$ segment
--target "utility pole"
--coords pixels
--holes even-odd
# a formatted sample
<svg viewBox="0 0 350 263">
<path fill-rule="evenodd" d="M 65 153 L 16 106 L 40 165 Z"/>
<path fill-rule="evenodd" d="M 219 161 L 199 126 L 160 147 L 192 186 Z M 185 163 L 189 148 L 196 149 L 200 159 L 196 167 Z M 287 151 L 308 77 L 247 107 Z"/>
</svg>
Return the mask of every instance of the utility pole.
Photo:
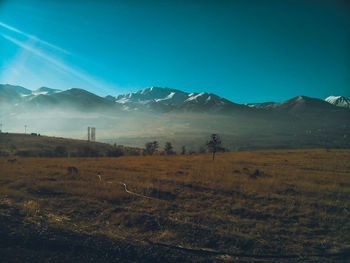
<svg viewBox="0 0 350 263">
<path fill-rule="evenodd" d="M 3 124 L 1 122 L 0 124 L 0 133 L 2 133 L 2 128 Z"/>
<path fill-rule="evenodd" d="M 27 125 L 24 125 L 25 131 L 25 135 L 26 133 Z"/>
</svg>

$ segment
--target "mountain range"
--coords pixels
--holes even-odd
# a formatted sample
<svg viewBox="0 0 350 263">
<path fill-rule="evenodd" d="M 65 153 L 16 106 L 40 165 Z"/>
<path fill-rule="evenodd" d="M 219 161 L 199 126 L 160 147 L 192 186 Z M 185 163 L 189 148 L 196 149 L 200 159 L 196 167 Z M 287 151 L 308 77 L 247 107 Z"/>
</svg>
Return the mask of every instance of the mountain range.
<svg viewBox="0 0 350 263">
<path fill-rule="evenodd" d="M 274 102 L 238 104 L 211 93 L 189 93 L 174 89 L 156 87 L 146 88 L 135 92 L 114 96 L 101 97 L 82 89 L 76 89 L 60 90 L 43 87 L 33 91 L 22 87 L 5 84 L 0 86 L 0 120 L 2 124 L 3 131 L 16 132 L 23 132 L 25 125 L 27 131 L 55 136 L 82 139 L 86 139 L 86 130 L 88 126 L 96 127 L 98 141 L 122 144 L 128 146 L 143 147 L 147 141 L 159 140 L 160 144 L 170 141 L 178 148 L 185 144 L 189 149 L 196 151 L 201 148 L 211 133 L 220 133 L 226 148 L 233 150 L 277 149 L 292 148 L 318 148 L 323 147 L 350 148 L 350 114 L 349 99 L 341 96 L 330 96 L 324 100 L 303 96 L 298 96 L 282 102 Z"/>
<path fill-rule="evenodd" d="M 299 113 L 309 110 L 315 110 L 338 111 L 339 107 L 350 109 L 350 99 L 342 96 L 330 96 L 324 100 L 302 96 L 298 96 L 289 100 L 280 103 L 272 102 L 259 103 L 239 104 L 235 103 L 211 93 L 189 93 L 174 89 L 155 87 L 146 88 L 135 92 L 114 96 L 109 95 L 104 97 L 101 97 L 82 89 L 75 88 L 66 90 L 61 90 L 42 87 L 33 91 L 20 86 L 15 86 L 7 84 L 0 84 L 0 104 L 14 105 L 18 107 L 29 106 L 40 108 L 45 108 L 70 107 L 86 111 L 98 108 L 107 108 L 113 110 L 125 111 L 129 112 L 138 111 L 146 111 L 159 113 L 170 112 L 177 112 L 181 111 L 190 112 L 229 113 L 233 111 L 249 111 L 253 110 L 276 111 L 284 111 L 292 113 Z"/>
</svg>

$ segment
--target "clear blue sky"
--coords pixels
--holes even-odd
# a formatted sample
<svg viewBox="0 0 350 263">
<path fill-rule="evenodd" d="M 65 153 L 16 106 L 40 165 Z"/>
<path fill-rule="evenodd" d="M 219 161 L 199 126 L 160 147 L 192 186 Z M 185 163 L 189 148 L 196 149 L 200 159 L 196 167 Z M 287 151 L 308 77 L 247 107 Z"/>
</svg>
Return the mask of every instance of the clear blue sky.
<svg viewBox="0 0 350 263">
<path fill-rule="evenodd" d="M 192 92 L 212 92 L 238 103 L 273 101 L 282 101 L 298 95 L 303 95 L 322 98 L 332 95 L 350 96 L 350 3 L 345 0 L 294 0 L 220 0 L 216 1 L 184 0 L 132 0 L 115 1 L 61 0 L 52 1 L 22 0 L 0 0 L 0 83 L 10 83 L 34 89 L 44 86 L 60 89 L 83 88 L 100 95 L 115 95 L 152 86 L 167 87 Z"/>
</svg>

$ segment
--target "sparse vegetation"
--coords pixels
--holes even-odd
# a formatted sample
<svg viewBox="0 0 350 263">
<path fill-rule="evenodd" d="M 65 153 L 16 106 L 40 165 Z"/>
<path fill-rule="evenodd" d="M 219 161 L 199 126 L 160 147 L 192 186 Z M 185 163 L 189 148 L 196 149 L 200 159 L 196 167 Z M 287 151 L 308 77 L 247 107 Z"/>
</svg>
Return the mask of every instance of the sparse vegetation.
<svg viewBox="0 0 350 263">
<path fill-rule="evenodd" d="M 79 149 L 80 151 L 77 156 L 77 157 L 81 156 L 79 157 L 99 157 L 100 155 L 98 150 L 89 145 L 85 146 L 83 148 Z"/>
<path fill-rule="evenodd" d="M 0 247 L 8 249 L 15 244 L 24 249 L 25 253 L 53 253 L 58 253 L 53 246 L 62 240 L 79 251 L 85 247 L 90 258 L 97 252 L 101 261 L 110 262 L 119 260 L 130 261 L 193 261 L 225 261 L 256 262 L 268 255 L 273 262 L 344 262 L 349 258 L 350 242 L 350 225 L 348 212 L 350 205 L 350 154 L 350 150 L 292 150 L 228 153 L 218 153 L 215 162 L 210 162 L 211 155 L 137 156 L 126 156 L 118 158 L 18 158 L 10 163 L 8 158 L 0 157 L 0 230 L 3 242 Z M 121 183 L 125 183 L 129 190 L 156 199 L 148 199 L 128 194 Z M 37 240 L 35 250 L 24 240 Z M 66 255 L 75 258 L 68 250 Z M 114 259 L 106 255 L 114 255 Z M 102 173 L 102 179 L 97 178 Z"/>
<path fill-rule="evenodd" d="M 107 155 L 109 157 L 119 157 L 124 155 L 124 151 L 123 153 L 122 149 L 115 147 L 115 149 L 108 150 Z"/>
<path fill-rule="evenodd" d="M 54 151 L 54 155 L 57 157 L 67 157 L 68 154 L 67 151 L 66 147 L 62 146 L 56 146 L 55 150 Z"/>
<path fill-rule="evenodd" d="M 38 202 L 33 200 L 27 200 L 29 201 L 25 201 L 23 205 L 23 209 L 25 216 L 29 217 L 33 217 L 37 216 L 40 212 L 40 208 Z"/>
<path fill-rule="evenodd" d="M 217 134 L 211 134 L 210 139 L 211 140 L 207 141 L 206 145 L 208 149 L 212 154 L 212 160 L 216 159 L 215 158 L 215 155 L 217 151 L 222 151 L 221 140 L 220 136 Z"/>
<path fill-rule="evenodd" d="M 159 147 L 159 143 L 156 141 L 152 141 L 154 142 L 149 142 L 145 144 L 145 148 L 144 153 L 147 155 L 152 155 L 156 152 Z"/>
<path fill-rule="evenodd" d="M 172 144 L 170 142 L 166 142 L 164 149 L 164 151 L 166 155 L 171 155 L 176 153 L 174 152 Z"/>
<path fill-rule="evenodd" d="M 182 146 L 181 149 L 181 153 L 182 155 L 186 154 L 186 146 Z"/>
</svg>

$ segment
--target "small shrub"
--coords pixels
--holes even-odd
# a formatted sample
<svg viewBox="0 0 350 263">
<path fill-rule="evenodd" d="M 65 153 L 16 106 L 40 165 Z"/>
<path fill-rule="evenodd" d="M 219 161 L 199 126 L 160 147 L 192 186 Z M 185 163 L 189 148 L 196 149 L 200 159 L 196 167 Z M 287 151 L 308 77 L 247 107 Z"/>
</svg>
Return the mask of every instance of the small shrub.
<svg viewBox="0 0 350 263">
<path fill-rule="evenodd" d="M 141 154 L 140 151 L 141 150 L 135 149 L 128 149 L 127 151 L 127 155 L 134 156 L 139 156 Z"/>
<path fill-rule="evenodd" d="M 123 149 L 117 148 L 110 150 L 107 151 L 107 157 L 117 157 L 125 155 L 123 154 L 125 153 L 121 150 Z"/>
<path fill-rule="evenodd" d="M 33 217 L 38 215 L 40 211 L 40 208 L 38 202 L 33 200 L 28 200 L 30 201 L 25 202 L 23 206 L 23 210 L 26 216 L 29 217 Z"/>
<path fill-rule="evenodd" d="M 73 166 L 69 166 L 71 167 L 67 167 L 67 172 L 70 174 L 78 174 L 79 172 L 78 168 L 77 168 Z"/>
<path fill-rule="evenodd" d="M 33 151 L 29 150 L 23 150 L 21 151 L 17 151 L 16 154 L 17 156 L 24 157 L 37 157 L 37 153 Z"/>
<path fill-rule="evenodd" d="M 67 151 L 66 147 L 62 146 L 57 146 L 54 151 L 54 155 L 57 157 L 67 157 L 68 153 L 67 155 Z"/>
<path fill-rule="evenodd" d="M 78 154 L 79 157 L 97 157 L 99 156 L 99 152 L 91 147 L 87 146 L 86 146 L 81 149 L 80 150 Z"/>
</svg>

